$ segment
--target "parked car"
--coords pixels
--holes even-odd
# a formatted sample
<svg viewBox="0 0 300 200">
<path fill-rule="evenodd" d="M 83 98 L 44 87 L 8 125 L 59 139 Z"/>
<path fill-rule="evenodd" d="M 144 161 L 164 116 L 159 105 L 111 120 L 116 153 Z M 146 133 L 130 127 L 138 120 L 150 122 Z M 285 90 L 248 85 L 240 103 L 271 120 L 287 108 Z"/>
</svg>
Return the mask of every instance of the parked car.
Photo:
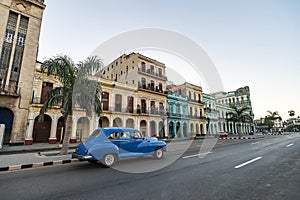
<svg viewBox="0 0 300 200">
<path fill-rule="evenodd" d="M 217 134 L 216 133 L 215 137 L 221 137 L 219 138 L 228 137 L 228 133 L 224 132 L 222 132 Z"/>
<path fill-rule="evenodd" d="M 163 141 L 158 141 L 158 139 L 154 137 L 145 137 L 137 130 L 132 128 L 112 127 L 108 128 L 99 128 L 95 130 L 85 142 L 78 145 L 75 151 L 72 155 L 72 158 L 77 158 L 80 160 L 85 160 L 91 163 L 95 163 L 99 162 L 103 164 L 108 167 L 110 167 L 114 165 L 116 161 L 122 158 L 136 157 L 143 156 L 152 155 L 156 159 L 162 159 L 166 150 L 166 143 Z"/>
</svg>

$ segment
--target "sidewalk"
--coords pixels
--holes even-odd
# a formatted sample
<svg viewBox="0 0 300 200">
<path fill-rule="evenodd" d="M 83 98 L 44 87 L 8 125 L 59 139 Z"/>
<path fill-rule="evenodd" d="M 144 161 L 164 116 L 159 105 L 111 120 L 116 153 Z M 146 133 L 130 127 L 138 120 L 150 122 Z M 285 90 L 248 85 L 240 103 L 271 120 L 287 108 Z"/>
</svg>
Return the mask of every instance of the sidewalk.
<svg viewBox="0 0 300 200">
<path fill-rule="evenodd" d="M 49 151 L 57 150 L 58 151 L 61 149 L 60 144 L 54 144 L 40 143 L 36 143 L 31 145 L 26 145 L 14 146 L 4 145 L 2 149 L 0 149 L 0 156 L 3 155 L 13 154 L 28 153 L 38 152 Z M 69 149 L 75 149 L 75 147 L 79 144 L 77 143 L 70 143 L 69 145 Z"/>
</svg>

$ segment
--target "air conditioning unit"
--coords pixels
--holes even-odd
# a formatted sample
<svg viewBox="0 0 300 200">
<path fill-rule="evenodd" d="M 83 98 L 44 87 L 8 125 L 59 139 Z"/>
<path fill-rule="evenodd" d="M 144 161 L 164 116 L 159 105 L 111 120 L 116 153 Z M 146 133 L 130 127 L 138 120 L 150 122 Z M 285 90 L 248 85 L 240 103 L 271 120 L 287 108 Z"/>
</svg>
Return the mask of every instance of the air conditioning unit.
<svg viewBox="0 0 300 200">
<path fill-rule="evenodd" d="M 3 141 L 5 129 L 5 124 L 0 124 L 0 149 L 4 148 L 3 147 L 2 144 L 3 146 Z"/>
</svg>

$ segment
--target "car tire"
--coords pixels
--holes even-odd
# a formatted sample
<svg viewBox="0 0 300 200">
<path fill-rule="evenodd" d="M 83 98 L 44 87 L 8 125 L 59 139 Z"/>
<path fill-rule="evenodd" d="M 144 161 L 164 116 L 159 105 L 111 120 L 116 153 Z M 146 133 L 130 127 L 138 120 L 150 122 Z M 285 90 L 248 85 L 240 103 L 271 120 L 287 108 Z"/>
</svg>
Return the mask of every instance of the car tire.
<svg viewBox="0 0 300 200">
<path fill-rule="evenodd" d="M 156 149 L 153 155 L 154 158 L 157 159 L 162 159 L 164 155 L 164 152 L 162 148 L 160 147 Z"/>
<path fill-rule="evenodd" d="M 104 167 L 110 167 L 114 166 L 114 165 L 116 162 L 116 156 L 113 154 L 106 154 L 103 158 L 101 163 L 102 163 Z"/>
</svg>

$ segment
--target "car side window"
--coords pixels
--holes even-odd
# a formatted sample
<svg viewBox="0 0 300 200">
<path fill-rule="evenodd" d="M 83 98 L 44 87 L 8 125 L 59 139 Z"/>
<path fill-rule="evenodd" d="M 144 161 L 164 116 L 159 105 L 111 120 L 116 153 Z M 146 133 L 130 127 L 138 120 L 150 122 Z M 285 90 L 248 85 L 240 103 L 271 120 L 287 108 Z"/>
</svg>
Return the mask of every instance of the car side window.
<svg viewBox="0 0 300 200">
<path fill-rule="evenodd" d="M 130 133 L 126 131 L 125 132 L 121 132 L 121 134 L 120 138 L 130 138 Z"/>
<path fill-rule="evenodd" d="M 136 138 L 141 138 L 142 137 L 140 133 L 136 131 L 135 131 L 133 132 L 132 133 L 132 137 L 138 139 Z"/>
<path fill-rule="evenodd" d="M 114 132 L 108 135 L 108 139 L 115 139 L 119 138 L 119 133 L 118 132 Z"/>
</svg>

